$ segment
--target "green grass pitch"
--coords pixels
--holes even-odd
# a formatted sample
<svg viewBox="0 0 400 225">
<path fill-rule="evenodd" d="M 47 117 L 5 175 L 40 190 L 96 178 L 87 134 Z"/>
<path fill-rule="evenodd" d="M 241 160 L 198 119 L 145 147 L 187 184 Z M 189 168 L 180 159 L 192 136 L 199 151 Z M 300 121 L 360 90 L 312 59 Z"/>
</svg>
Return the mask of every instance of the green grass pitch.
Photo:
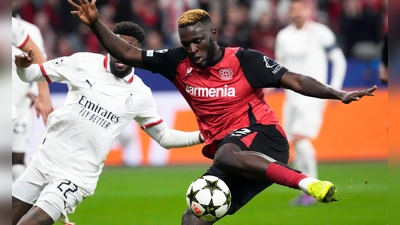
<svg viewBox="0 0 400 225">
<path fill-rule="evenodd" d="M 319 178 L 330 180 L 337 185 L 340 201 L 330 204 L 319 204 L 307 207 L 294 207 L 289 205 L 289 201 L 297 196 L 299 191 L 278 185 L 274 185 L 257 196 L 247 205 L 232 216 L 227 216 L 215 224 L 224 225 L 264 225 L 268 224 L 287 225 L 388 225 L 388 164 L 384 162 L 355 162 L 353 163 L 323 163 L 319 165 Z M 94 195 L 86 199 L 69 218 L 78 225 L 112 225 L 116 224 L 121 225 L 153 225 L 157 224 L 170 225 L 180 224 L 181 215 L 186 207 L 185 198 L 186 189 L 192 181 L 203 173 L 208 166 L 173 166 L 175 167 L 137 168 L 105 168 L 100 178 L 97 189 Z"/>
</svg>

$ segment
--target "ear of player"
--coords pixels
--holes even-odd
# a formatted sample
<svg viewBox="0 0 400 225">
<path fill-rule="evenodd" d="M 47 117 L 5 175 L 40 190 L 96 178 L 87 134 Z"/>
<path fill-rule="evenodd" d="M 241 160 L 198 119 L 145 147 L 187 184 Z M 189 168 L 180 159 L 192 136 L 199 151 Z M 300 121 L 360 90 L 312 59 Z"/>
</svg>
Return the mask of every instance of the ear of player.
<svg viewBox="0 0 400 225">
<path fill-rule="evenodd" d="M 190 185 L 187 191 L 186 196 L 186 202 L 188 207 L 195 216 L 206 221 L 215 221 L 223 217 L 228 211 L 231 204 L 231 193 L 229 188 L 226 183 L 217 177 L 209 175 L 205 175 L 193 181 Z"/>
</svg>

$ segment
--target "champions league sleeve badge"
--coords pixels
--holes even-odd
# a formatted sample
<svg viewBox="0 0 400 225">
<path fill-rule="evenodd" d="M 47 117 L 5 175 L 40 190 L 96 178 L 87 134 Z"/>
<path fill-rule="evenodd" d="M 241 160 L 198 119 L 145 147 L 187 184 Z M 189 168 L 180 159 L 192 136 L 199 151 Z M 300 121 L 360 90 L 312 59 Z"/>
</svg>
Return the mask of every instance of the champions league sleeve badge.
<svg viewBox="0 0 400 225">
<path fill-rule="evenodd" d="M 129 109 L 132 105 L 133 101 L 132 94 L 131 92 L 130 95 L 126 98 L 125 105 L 126 109 Z"/>
</svg>

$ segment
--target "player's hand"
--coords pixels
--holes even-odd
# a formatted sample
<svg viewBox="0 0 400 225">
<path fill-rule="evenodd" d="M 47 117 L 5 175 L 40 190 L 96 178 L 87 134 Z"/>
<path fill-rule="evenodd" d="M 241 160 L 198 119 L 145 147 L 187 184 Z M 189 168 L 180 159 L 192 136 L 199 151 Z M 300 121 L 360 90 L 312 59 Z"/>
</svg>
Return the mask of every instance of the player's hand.
<svg viewBox="0 0 400 225">
<path fill-rule="evenodd" d="M 47 124 L 47 119 L 49 114 L 53 111 L 53 107 L 52 105 L 50 96 L 44 95 L 39 95 L 35 100 L 35 109 L 37 118 L 39 118 L 41 114 L 44 124 Z"/>
<path fill-rule="evenodd" d="M 30 66 L 33 62 L 33 53 L 31 48 L 27 53 L 24 52 L 18 55 L 15 55 L 15 63 L 18 68 L 25 68 Z"/>
<path fill-rule="evenodd" d="M 360 91 L 355 91 L 349 92 L 342 97 L 341 100 L 343 103 L 348 104 L 352 102 L 353 101 L 357 101 L 361 99 L 362 97 L 367 96 L 374 96 L 373 92 L 377 89 L 377 86 L 375 84 L 374 86 L 368 89 Z"/>
<path fill-rule="evenodd" d="M 83 23 L 89 26 L 90 26 L 95 23 L 98 19 L 98 11 L 95 4 L 97 0 L 92 0 L 89 4 L 89 0 L 74 0 L 78 2 L 79 3 L 76 3 L 72 0 L 68 0 L 68 2 L 77 10 L 71 12 L 72 15 L 76 15 Z"/>
</svg>

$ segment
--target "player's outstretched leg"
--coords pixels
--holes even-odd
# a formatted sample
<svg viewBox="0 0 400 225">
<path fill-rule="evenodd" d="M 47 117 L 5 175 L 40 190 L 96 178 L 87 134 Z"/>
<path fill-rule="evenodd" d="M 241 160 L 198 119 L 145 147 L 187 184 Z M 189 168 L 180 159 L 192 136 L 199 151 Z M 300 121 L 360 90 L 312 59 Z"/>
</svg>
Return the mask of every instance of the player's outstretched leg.
<svg viewBox="0 0 400 225">
<path fill-rule="evenodd" d="M 269 180 L 275 183 L 292 188 L 301 190 L 305 193 L 317 199 L 318 201 L 326 203 L 337 201 L 335 196 L 336 188 L 330 181 L 321 181 L 317 179 L 311 178 L 302 173 L 291 168 L 285 164 L 277 161 L 274 159 L 261 153 L 253 151 L 242 151 L 239 146 L 233 143 L 226 143 L 218 149 L 214 159 L 214 165 L 220 170 L 227 173 L 236 173 L 254 180 Z"/>
</svg>

